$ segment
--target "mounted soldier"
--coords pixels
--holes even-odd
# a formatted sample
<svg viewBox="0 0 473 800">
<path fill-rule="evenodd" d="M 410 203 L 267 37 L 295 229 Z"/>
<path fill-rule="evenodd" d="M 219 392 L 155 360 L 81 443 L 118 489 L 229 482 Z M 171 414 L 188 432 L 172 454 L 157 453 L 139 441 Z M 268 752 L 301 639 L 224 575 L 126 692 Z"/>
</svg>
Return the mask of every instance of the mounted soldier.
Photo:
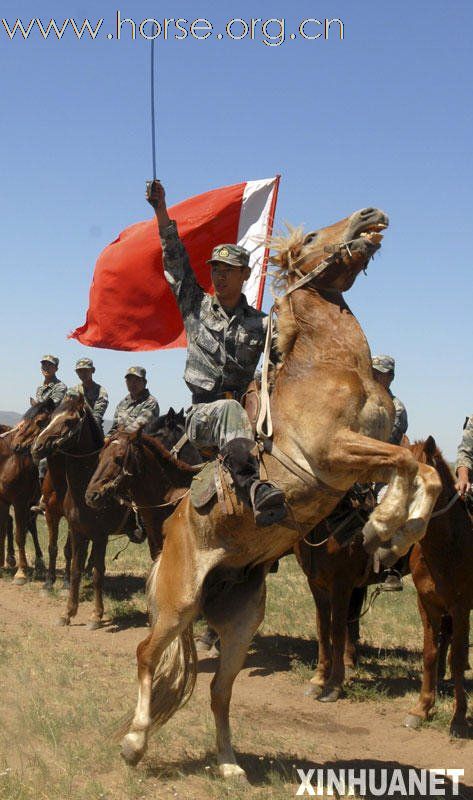
<svg viewBox="0 0 473 800">
<path fill-rule="evenodd" d="M 99 426 L 103 429 L 103 421 L 105 413 L 109 403 L 108 394 L 105 388 L 93 380 L 93 376 L 95 369 L 93 362 L 90 358 L 82 357 L 76 363 L 76 373 L 80 381 L 75 390 L 84 396 L 86 402 Z"/>
<path fill-rule="evenodd" d="M 43 383 L 37 387 L 34 400 L 31 404 L 43 402 L 51 398 L 57 408 L 64 397 L 68 387 L 56 375 L 59 365 L 59 357 L 48 354 L 41 357 L 41 371 L 43 375 Z M 44 478 L 47 471 L 47 459 L 41 459 L 38 465 L 38 470 L 40 487 L 42 487 Z M 39 502 L 35 505 L 31 507 L 31 511 L 36 514 L 44 514 L 45 510 L 45 503 L 43 494 L 42 493 Z"/>
<path fill-rule="evenodd" d="M 235 483 L 253 509 L 256 525 L 269 526 L 281 521 L 286 515 L 284 493 L 271 482 L 260 480 L 258 459 L 250 420 L 240 401 L 252 379 L 264 347 L 267 324 L 266 314 L 249 305 L 242 291 L 243 285 L 250 275 L 249 252 L 236 244 L 222 244 L 214 248 L 209 261 L 215 295 L 207 294 L 198 283 L 191 267 L 186 249 L 178 234 L 176 223 L 168 217 L 164 189 L 159 181 L 153 181 L 148 187 L 147 200 L 155 210 L 163 252 L 164 273 L 179 306 L 187 335 L 188 351 L 184 379 L 192 395 L 192 406 L 186 420 L 186 432 L 189 440 L 199 448 L 218 448 L 232 474 Z"/>
<path fill-rule="evenodd" d="M 159 417 L 159 405 L 157 399 L 151 395 L 147 387 L 146 369 L 141 366 L 132 366 L 127 370 L 125 377 L 128 393 L 124 399 L 117 405 L 109 435 L 119 427 L 129 432 L 135 431 Z"/>
<path fill-rule="evenodd" d="M 403 437 L 406 433 L 408 426 L 408 419 L 406 409 L 402 401 L 393 394 L 390 388 L 395 376 L 395 359 L 389 355 L 378 355 L 373 357 L 372 362 L 374 377 L 388 392 L 393 402 L 395 410 L 395 418 L 392 431 L 389 440 L 390 443 L 400 445 Z"/>
</svg>

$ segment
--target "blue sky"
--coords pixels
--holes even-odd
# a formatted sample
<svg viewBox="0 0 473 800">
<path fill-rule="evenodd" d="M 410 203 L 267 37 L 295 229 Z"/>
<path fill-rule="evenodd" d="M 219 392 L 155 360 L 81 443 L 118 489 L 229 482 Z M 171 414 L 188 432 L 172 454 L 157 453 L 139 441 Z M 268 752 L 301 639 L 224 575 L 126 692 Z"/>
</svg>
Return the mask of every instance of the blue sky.
<svg viewBox="0 0 473 800">
<path fill-rule="evenodd" d="M 106 37 L 115 31 L 117 10 L 139 23 L 146 18 L 207 18 L 220 33 L 231 18 L 284 18 L 287 40 L 277 48 L 263 45 L 261 35 L 254 39 L 158 40 L 158 171 L 172 203 L 216 186 L 283 173 L 275 227 L 287 220 L 314 228 L 328 224 L 364 206 L 375 205 L 389 212 L 391 225 L 380 254 L 346 297 L 363 326 L 373 351 L 393 354 L 398 362 L 394 390 L 408 407 L 411 437 L 434 434 L 448 456 L 453 457 L 465 415 L 473 411 L 471 356 L 471 193 L 472 189 L 471 2 L 380 2 L 353 0 L 285 3 L 136 1 L 130 3 L 60 3 L 5 2 L 0 15 L 11 25 L 19 16 L 25 24 L 38 15 L 44 24 L 53 16 L 60 26 L 65 18 L 104 20 L 96 40 L 77 40 L 69 29 L 61 41 L 42 39 L 36 28 L 27 39 L 9 39 L 0 21 L 1 175 L 0 214 L 2 229 L 2 332 L 0 350 L 4 379 L 0 392 L 0 409 L 22 411 L 40 379 L 38 358 L 47 351 L 60 355 L 62 379 L 73 384 L 75 359 L 84 353 L 95 358 L 98 379 L 109 389 L 113 408 L 125 392 L 123 373 L 131 363 L 143 363 L 149 371 L 149 385 L 163 407 L 188 405 L 189 396 L 182 380 L 184 351 L 131 354 L 89 349 L 66 339 L 67 332 L 84 322 L 93 267 L 100 250 L 124 227 L 151 215 L 143 198 L 145 180 L 151 177 L 149 98 L 149 42 L 131 39 L 124 25 L 120 42 Z M 289 38 L 303 19 L 341 18 L 346 38 L 309 41 Z"/>
</svg>

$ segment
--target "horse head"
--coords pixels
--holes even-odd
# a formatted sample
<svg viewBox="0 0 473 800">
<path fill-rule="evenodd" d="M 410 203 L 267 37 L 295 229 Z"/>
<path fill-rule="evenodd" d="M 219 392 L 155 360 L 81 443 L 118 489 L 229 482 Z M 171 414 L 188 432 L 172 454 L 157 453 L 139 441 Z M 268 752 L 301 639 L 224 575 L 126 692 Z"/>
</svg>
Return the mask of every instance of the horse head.
<svg viewBox="0 0 473 800">
<path fill-rule="evenodd" d="M 88 485 L 85 496 L 86 504 L 95 509 L 102 508 L 111 500 L 115 500 L 127 493 L 132 478 L 139 478 L 141 473 L 140 452 L 139 446 L 141 442 L 142 428 L 131 433 L 119 428 L 108 440 L 100 453 L 97 467 Z"/>
<path fill-rule="evenodd" d="M 55 405 L 52 398 L 38 403 L 33 401 L 31 405 L 25 413 L 19 423 L 12 429 L 11 448 L 17 454 L 29 452 L 34 441 L 39 434 L 46 426 L 49 422 L 54 411 Z"/>
<path fill-rule="evenodd" d="M 344 292 L 351 287 L 360 271 L 364 270 L 375 253 L 380 247 L 383 236 L 381 232 L 389 226 L 389 219 L 383 211 L 372 207 L 355 212 L 350 216 L 327 227 L 305 233 L 302 228 L 289 228 L 289 236 L 274 237 L 272 243 L 275 253 L 271 260 L 278 267 L 276 283 L 284 282 L 288 286 L 317 269 L 313 279 L 317 287 Z"/>
<path fill-rule="evenodd" d="M 31 452 L 34 458 L 38 460 L 52 454 L 65 446 L 69 447 L 71 442 L 79 437 L 82 429 L 83 422 L 86 416 L 86 409 L 83 395 L 72 390 L 68 390 L 62 401 L 52 414 L 48 423 L 36 438 L 31 448 Z"/>
</svg>

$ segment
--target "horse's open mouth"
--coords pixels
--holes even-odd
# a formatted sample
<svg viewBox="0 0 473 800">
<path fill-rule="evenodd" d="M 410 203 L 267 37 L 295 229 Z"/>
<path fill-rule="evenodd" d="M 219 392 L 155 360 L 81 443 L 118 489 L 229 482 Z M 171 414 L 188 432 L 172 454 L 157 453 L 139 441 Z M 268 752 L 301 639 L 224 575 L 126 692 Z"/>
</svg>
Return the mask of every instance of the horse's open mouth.
<svg viewBox="0 0 473 800">
<path fill-rule="evenodd" d="M 378 245 L 382 242 L 383 238 L 383 234 L 380 232 L 385 230 L 389 225 L 382 223 L 378 223 L 370 226 L 363 231 L 358 235 L 362 238 L 369 241 L 371 244 Z"/>
</svg>

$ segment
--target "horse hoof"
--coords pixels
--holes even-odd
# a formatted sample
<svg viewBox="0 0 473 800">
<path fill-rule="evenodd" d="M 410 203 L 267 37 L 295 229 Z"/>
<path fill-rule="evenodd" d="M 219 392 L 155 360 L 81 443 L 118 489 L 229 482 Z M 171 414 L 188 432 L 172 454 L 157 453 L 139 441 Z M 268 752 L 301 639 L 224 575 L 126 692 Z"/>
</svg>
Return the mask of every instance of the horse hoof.
<svg viewBox="0 0 473 800">
<path fill-rule="evenodd" d="M 102 622 L 97 620 L 90 620 L 87 624 L 87 629 L 90 630 L 96 630 L 102 627 Z"/>
<path fill-rule="evenodd" d="M 67 617 L 61 616 L 58 621 L 58 626 L 63 627 L 69 626 L 70 624 L 70 619 Z"/>
<path fill-rule="evenodd" d="M 226 780 L 236 780 L 240 783 L 248 784 L 249 783 L 245 772 L 238 764 L 232 764 L 224 763 L 219 765 L 219 771 L 221 776 Z"/>
<path fill-rule="evenodd" d="M 457 739 L 469 739 L 469 727 L 466 722 L 460 723 L 454 723 L 452 722 L 450 726 L 450 737 Z"/>
<path fill-rule="evenodd" d="M 136 766 L 142 758 L 145 750 L 146 742 L 144 733 L 138 732 L 134 732 L 126 734 L 121 743 L 121 755 L 125 762 L 130 766 Z"/>
<path fill-rule="evenodd" d="M 404 726 L 409 728 L 415 730 L 419 729 L 422 725 L 422 718 L 414 714 L 410 714 L 406 716 L 404 722 Z"/>
<path fill-rule="evenodd" d="M 13 581 L 14 585 L 21 586 L 25 585 L 27 582 L 27 578 L 23 576 L 17 576 L 19 577 L 15 577 Z"/>
<path fill-rule="evenodd" d="M 16 559 L 13 557 L 8 557 L 5 564 L 5 568 L 14 569 L 17 567 Z"/>
<path fill-rule="evenodd" d="M 311 697 L 317 699 L 319 698 L 323 691 L 323 687 L 315 684 L 309 684 L 304 691 L 304 696 Z"/>
<path fill-rule="evenodd" d="M 338 701 L 342 695 L 342 691 L 341 687 L 335 687 L 335 688 L 324 690 L 321 695 L 317 698 L 319 702 L 329 703 L 333 703 Z"/>
</svg>

